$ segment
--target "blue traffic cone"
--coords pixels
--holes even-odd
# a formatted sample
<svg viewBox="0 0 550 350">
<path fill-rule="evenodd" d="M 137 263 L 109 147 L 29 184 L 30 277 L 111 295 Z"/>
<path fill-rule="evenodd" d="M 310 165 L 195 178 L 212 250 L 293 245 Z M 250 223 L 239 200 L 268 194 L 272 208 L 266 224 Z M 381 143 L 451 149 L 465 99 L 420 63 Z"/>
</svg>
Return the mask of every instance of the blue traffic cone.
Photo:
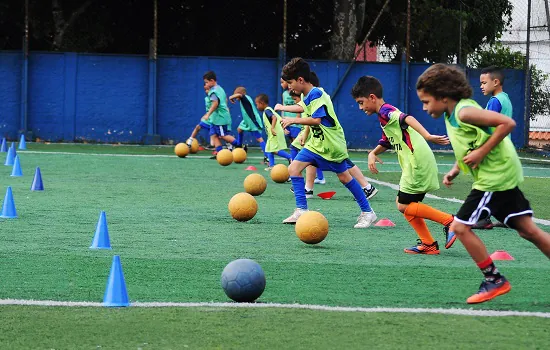
<svg viewBox="0 0 550 350">
<path fill-rule="evenodd" d="M 15 144 L 15 142 L 12 142 L 10 148 L 14 149 L 13 150 L 13 153 L 14 159 L 17 154 Z"/>
<path fill-rule="evenodd" d="M 0 218 L 18 218 L 17 214 L 14 201 L 11 187 L 8 187 L 6 193 L 5 198 L 3 204 L 2 212 L 0 216 Z"/>
<path fill-rule="evenodd" d="M 14 166 L 15 152 L 13 147 L 10 147 L 7 152 L 5 163 L 4 165 L 9 166 Z"/>
<path fill-rule="evenodd" d="M 20 164 L 19 156 L 17 155 L 15 158 L 15 159 L 11 175 L 13 177 L 18 177 L 23 176 L 23 175 Z"/>
<path fill-rule="evenodd" d="M 38 167 L 37 166 L 35 173 L 33 181 L 31 187 L 31 191 L 44 191 L 44 188 L 42 180 L 40 168 Z"/>
<path fill-rule="evenodd" d="M 129 299 L 126 287 L 119 255 L 115 255 L 113 258 L 109 277 L 104 295 L 103 305 L 109 307 L 121 307 L 130 306 Z"/>
<path fill-rule="evenodd" d="M 3 139 L 2 137 L 2 142 L 0 148 L 0 152 L 4 152 L 3 153 L 7 152 L 7 148 L 5 136 Z"/>
<path fill-rule="evenodd" d="M 26 150 L 27 149 L 24 134 L 21 134 L 20 140 L 19 144 L 18 149 L 22 150 Z"/>
<path fill-rule="evenodd" d="M 95 234 L 93 240 L 92 244 L 89 249 L 111 249 L 106 217 L 105 211 L 101 211 L 99 219 L 97 225 Z"/>
</svg>

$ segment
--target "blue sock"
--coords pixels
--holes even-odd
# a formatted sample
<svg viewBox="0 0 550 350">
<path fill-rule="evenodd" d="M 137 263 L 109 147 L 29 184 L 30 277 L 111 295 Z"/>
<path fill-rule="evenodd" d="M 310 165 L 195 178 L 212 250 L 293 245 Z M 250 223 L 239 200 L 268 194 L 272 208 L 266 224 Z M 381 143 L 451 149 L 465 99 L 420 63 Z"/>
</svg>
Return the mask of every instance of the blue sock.
<svg viewBox="0 0 550 350">
<path fill-rule="evenodd" d="M 238 145 L 242 145 L 243 136 L 243 132 L 242 131 L 237 133 L 236 141 Z"/>
<path fill-rule="evenodd" d="M 322 180 L 324 179 L 324 175 L 322 170 L 319 168 L 317 168 L 316 173 L 317 173 L 316 177 L 318 178 L 316 179 Z"/>
<path fill-rule="evenodd" d="M 262 150 L 264 153 L 264 157 L 268 157 L 268 155 L 265 151 L 266 144 L 265 141 L 261 141 L 263 142 L 260 142 L 260 146 Z"/>
<path fill-rule="evenodd" d="M 236 138 L 230 143 L 234 146 L 240 146 L 240 145 L 237 140 L 237 138 Z"/>
<path fill-rule="evenodd" d="M 308 209 L 307 202 L 305 194 L 305 181 L 303 177 L 295 176 L 291 176 L 290 178 L 292 182 L 292 185 L 294 189 L 294 193 L 296 202 L 296 207 L 299 208 L 304 209 Z"/>
<path fill-rule="evenodd" d="M 372 210 L 368 201 L 361 187 L 357 181 L 353 178 L 352 179 L 352 180 L 346 184 L 345 183 L 345 187 L 349 189 L 350 191 L 354 196 L 361 209 L 362 212 L 368 212 L 372 211 Z"/>
<path fill-rule="evenodd" d="M 268 152 L 267 157 L 269 161 L 269 166 L 272 167 L 276 164 L 275 163 L 274 154 L 273 153 L 269 153 Z"/>
<path fill-rule="evenodd" d="M 294 160 L 297 155 L 299 151 L 296 147 L 292 146 L 290 148 L 291 155 L 291 159 Z"/>
<path fill-rule="evenodd" d="M 223 146 L 217 146 L 215 150 L 217 151 L 215 152 L 218 152 L 222 150 L 223 148 Z"/>
<path fill-rule="evenodd" d="M 284 158 L 288 160 L 291 160 L 292 159 L 291 155 L 286 152 L 286 151 L 281 150 L 277 152 L 277 155 Z"/>
</svg>

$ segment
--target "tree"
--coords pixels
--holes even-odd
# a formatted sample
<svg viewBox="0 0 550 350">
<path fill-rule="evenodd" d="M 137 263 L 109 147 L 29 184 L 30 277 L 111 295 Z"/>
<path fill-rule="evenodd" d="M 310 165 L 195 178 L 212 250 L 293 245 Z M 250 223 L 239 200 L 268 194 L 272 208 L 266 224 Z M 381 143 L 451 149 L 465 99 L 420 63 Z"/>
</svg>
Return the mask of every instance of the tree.
<svg viewBox="0 0 550 350">
<path fill-rule="evenodd" d="M 488 48 L 477 50 L 469 59 L 470 65 L 474 68 L 482 68 L 494 65 L 502 68 L 519 69 L 525 69 L 526 59 L 522 52 L 517 51 L 513 51 L 509 48 L 499 43 Z M 537 115 L 545 115 L 550 114 L 550 75 L 537 68 L 536 65 L 530 64 L 530 75 L 531 79 L 530 84 L 531 96 L 530 94 L 531 114 L 531 119 L 535 119 Z"/>
<path fill-rule="evenodd" d="M 331 49 L 330 57 L 334 59 L 349 60 L 354 59 L 355 47 L 355 42 L 363 40 L 357 38 L 361 26 L 364 20 L 363 17 L 365 13 L 365 0 L 334 0 L 334 15 L 333 26 L 330 39 Z"/>
</svg>

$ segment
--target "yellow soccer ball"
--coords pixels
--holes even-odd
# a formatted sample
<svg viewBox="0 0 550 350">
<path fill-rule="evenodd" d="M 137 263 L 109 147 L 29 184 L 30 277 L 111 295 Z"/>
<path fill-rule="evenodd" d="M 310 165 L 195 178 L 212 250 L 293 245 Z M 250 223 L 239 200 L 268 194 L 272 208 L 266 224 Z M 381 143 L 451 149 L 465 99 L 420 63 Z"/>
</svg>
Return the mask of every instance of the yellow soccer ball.
<svg viewBox="0 0 550 350">
<path fill-rule="evenodd" d="M 286 182 L 289 178 L 290 177 L 287 166 L 283 164 L 276 164 L 271 170 L 270 174 L 273 181 L 277 183 L 282 183 Z"/>
<path fill-rule="evenodd" d="M 265 178 L 261 175 L 256 173 L 254 173 L 247 176 L 244 181 L 244 188 L 246 192 L 254 196 L 257 196 L 262 194 L 265 190 L 267 186 L 267 182 Z"/>
<path fill-rule="evenodd" d="M 174 150 L 176 155 L 181 158 L 185 157 L 188 155 L 190 150 L 189 149 L 188 145 L 184 143 L 178 143 L 175 147 L 175 149 Z"/>
<path fill-rule="evenodd" d="M 227 149 L 220 150 L 217 154 L 216 158 L 219 164 L 223 166 L 227 166 L 231 164 L 233 161 L 233 156 L 232 152 Z"/>
<path fill-rule="evenodd" d="M 191 143 L 190 152 L 190 153 L 194 154 L 198 152 L 199 150 L 199 144 L 197 140 L 198 139 L 193 139 Z"/>
<path fill-rule="evenodd" d="M 295 226 L 295 230 L 296 234 L 301 241 L 308 244 L 316 244 L 324 240 L 328 233 L 329 229 L 329 225 L 327 220 L 321 213 L 314 211 L 308 211 L 301 215 L 298 219 Z"/>
<path fill-rule="evenodd" d="M 243 163 L 245 162 L 247 158 L 247 154 L 245 150 L 242 148 L 237 148 L 233 150 L 233 161 L 236 163 Z"/>
<path fill-rule="evenodd" d="M 245 192 L 240 192 L 242 193 L 238 193 L 232 197 L 228 204 L 228 208 L 230 213 L 233 218 L 239 221 L 248 221 L 254 217 L 258 209 L 258 204 L 253 196 Z"/>
</svg>

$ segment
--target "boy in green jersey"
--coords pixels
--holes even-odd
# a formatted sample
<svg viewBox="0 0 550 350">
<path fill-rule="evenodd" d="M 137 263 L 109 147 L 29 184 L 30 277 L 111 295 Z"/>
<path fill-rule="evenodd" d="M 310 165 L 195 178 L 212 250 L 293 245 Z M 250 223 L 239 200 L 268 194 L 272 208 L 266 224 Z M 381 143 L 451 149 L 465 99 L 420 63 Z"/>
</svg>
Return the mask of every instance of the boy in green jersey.
<svg viewBox="0 0 550 350">
<path fill-rule="evenodd" d="M 528 202 L 518 186 L 523 180 L 522 167 L 514 146 L 508 135 L 515 127 L 514 120 L 502 114 L 483 109 L 471 98 L 472 90 L 464 73 L 457 68 L 441 64 L 435 64 L 426 70 L 418 79 L 416 86 L 418 96 L 425 110 L 434 118 L 444 117 L 447 131 L 456 159 L 455 167 L 443 177 L 443 183 L 449 187 L 454 179 L 461 171 L 472 175 L 474 180 L 472 190 L 456 215 L 450 229 L 455 233 L 484 275 L 484 279 L 478 292 L 467 299 L 469 304 L 485 302 L 510 291 L 511 285 L 495 266 L 484 244 L 471 228 L 482 215 L 492 215 L 497 219 L 518 232 L 520 236 L 534 244 L 550 259 L 550 235 L 537 227 L 532 218 L 533 212 Z"/>
<path fill-rule="evenodd" d="M 280 81 L 281 87 L 283 91 L 282 95 L 282 99 L 283 105 L 288 106 L 294 105 L 295 102 L 291 95 L 289 90 L 288 85 L 282 78 Z M 290 142 L 294 141 L 302 129 L 300 125 L 292 125 L 287 129 Z M 283 112 L 281 117 L 297 117 L 297 113 Z"/>
<path fill-rule="evenodd" d="M 485 96 L 489 95 L 493 96 L 489 100 L 485 108 L 485 109 L 494 111 L 505 115 L 511 118 L 513 117 L 513 111 L 512 104 L 507 93 L 503 92 L 504 76 L 502 70 L 495 66 L 490 66 L 482 69 L 480 76 L 480 87 L 482 92 Z M 498 221 L 497 224 L 493 224 L 490 219 L 490 215 L 482 219 L 472 227 L 478 229 L 491 229 L 495 226 L 500 227 L 507 227 Z"/>
<path fill-rule="evenodd" d="M 307 211 L 307 203 L 302 172 L 308 165 L 313 165 L 324 170 L 335 172 L 342 184 L 346 186 L 354 196 L 360 207 L 361 211 L 354 228 L 368 228 L 376 219 L 376 215 L 372 209 L 360 185 L 350 174 L 348 170 L 349 159 L 344 132 L 339 122 L 329 95 L 322 89 L 313 86 L 310 80 L 310 65 L 301 58 L 294 58 L 282 68 L 282 78 L 289 84 L 289 88 L 303 95 L 302 101 L 303 106 L 298 105 L 292 106 L 280 106 L 280 110 L 297 113 L 303 113 L 301 118 L 283 118 L 282 123 L 283 128 L 293 124 L 309 125 L 311 136 L 303 148 L 289 166 L 290 177 L 293 185 L 296 204 L 296 208 L 293 214 L 282 222 L 294 225 L 303 213 Z"/>
<path fill-rule="evenodd" d="M 441 145 L 449 144 L 449 139 L 445 136 L 431 135 L 414 117 L 404 113 L 383 100 L 383 87 L 379 80 L 371 76 L 362 76 L 351 90 L 352 96 L 358 104 L 360 109 L 369 115 L 377 114 L 382 130 L 382 136 L 377 147 L 369 153 L 368 160 L 369 169 L 372 173 L 377 174 L 376 161 L 382 163 L 377 156 L 389 149 L 394 149 L 397 154 L 402 173 L 396 200 L 397 207 L 418 235 L 419 239 L 417 245 L 404 249 L 405 253 L 412 254 L 440 254 L 438 243 L 431 234 L 426 224 L 425 219 L 437 222 L 444 226 L 444 231 L 446 240 L 445 249 L 450 248 L 456 239 L 454 233 L 448 231 L 454 216 L 421 203 L 427 193 L 439 189 L 438 170 L 434 155 L 426 140 Z"/>
<path fill-rule="evenodd" d="M 196 135 L 201 131 L 199 130 L 204 129 L 208 131 L 208 134 L 210 131 L 211 123 L 208 119 L 206 120 L 201 119 L 198 125 L 197 124 L 189 138 L 187 139 L 186 143 L 190 148 L 192 144 L 192 142 L 196 137 Z M 212 102 L 208 96 L 209 89 L 205 83 L 204 87 L 206 95 L 205 100 L 205 106 L 207 113 L 210 108 Z M 213 136 L 210 136 L 210 141 L 211 147 L 215 145 Z"/>
<path fill-rule="evenodd" d="M 269 171 L 275 164 L 274 156 L 275 154 L 286 159 L 290 165 L 291 160 L 291 156 L 284 150 L 288 148 L 286 142 L 285 134 L 281 125 L 281 116 L 274 111 L 269 105 L 269 100 L 267 94 L 261 94 L 256 97 L 255 102 L 257 108 L 262 114 L 263 122 L 267 138 L 265 149 L 269 162 L 268 168 L 264 170 Z"/>
<path fill-rule="evenodd" d="M 203 76 L 204 83 L 208 89 L 208 96 L 211 101 L 211 105 L 209 109 L 202 118 L 203 121 L 209 120 L 211 122 L 210 135 L 213 136 L 216 141 L 216 148 L 215 153 L 219 152 L 222 148 L 220 138 L 236 147 L 240 147 L 236 139 L 230 134 L 231 128 L 231 117 L 227 103 L 227 97 L 223 88 L 217 84 L 217 79 L 216 74 L 212 71 L 208 71 Z"/>
</svg>

